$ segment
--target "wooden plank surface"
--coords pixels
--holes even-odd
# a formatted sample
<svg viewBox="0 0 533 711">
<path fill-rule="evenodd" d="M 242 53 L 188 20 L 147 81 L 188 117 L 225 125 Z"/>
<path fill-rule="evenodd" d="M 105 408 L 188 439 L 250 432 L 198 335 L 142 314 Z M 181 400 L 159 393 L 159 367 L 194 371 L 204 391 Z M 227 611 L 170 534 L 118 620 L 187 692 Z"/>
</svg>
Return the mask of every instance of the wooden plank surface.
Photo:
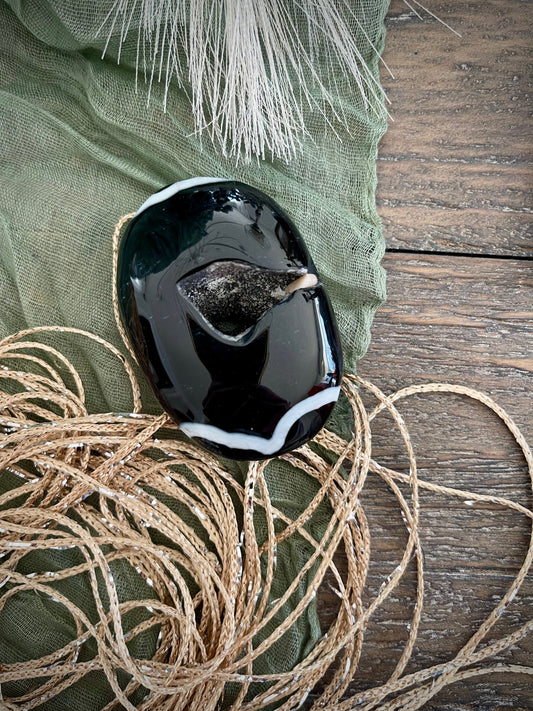
<svg viewBox="0 0 533 711">
<path fill-rule="evenodd" d="M 434 381 L 465 384 L 488 393 L 510 412 L 529 440 L 533 442 L 533 419 L 531 415 L 531 387 L 533 367 L 533 262 L 490 258 L 389 254 L 383 260 L 388 273 L 388 301 L 376 315 L 371 348 L 360 366 L 360 374 L 389 393 L 404 386 Z M 422 626 L 409 672 L 451 659 L 485 619 L 506 590 L 519 569 L 527 549 L 531 526 L 524 517 L 492 505 L 466 505 L 457 499 L 424 492 L 421 504 L 421 527 L 426 575 L 426 597 Z M 532 507 L 533 500 L 524 461 L 513 439 L 494 415 L 478 404 L 453 395 L 415 396 L 400 407 L 415 442 L 421 478 L 470 491 L 500 495 Z M 413 567 L 399 588 L 373 620 L 352 690 L 354 694 L 387 679 L 402 651 L 414 600 L 415 578 Z M 363 500 L 372 530 L 373 561 L 367 599 L 375 595 L 384 579 L 398 563 L 407 537 L 399 510 L 386 486 L 374 475 L 367 486 Z M 531 709 L 532 685 L 527 677 L 497 675 L 455 684 L 439 694 L 427 709 Z M 386 418 L 373 426 L 374 459 L 385 465 L 407 472 L 407 462 L 400 438 Z M 529 577 L 489 640 L 512 631 L 533 616 L 533 577 Z M 533 664 L 533 639 L 528 639 L 495 661 Z M 338 605 L 332 594 L 321 600 L 324 623 L 334 615 Z"/>
<path fill-rule="evenodd" d="M 418 251 L 472 252 L 482 254 L 533 256 L 533 235 L 531 226 L 533 171 L 531 129 L 531 86 L 530 81 L 533 17 L 533 3 L 514 0 L 425 2 L 426 6 L 461 34 L 460 38 L 427 15 L 420 19 L 400 0 L 393 0 L 389 13 L 385 58 L 396 79 L 382 72 L 383 83 L 391 101 L 390 112 L 393 119 L 380 147 L 378 201 L 390 248 Z"/>
<path fill-rule="evenodd" d="M 388 274 L 388 300 L 376 315 L 370 349 L 358 371 L 389 394 L 404 386 L 432 382 L 465 384 L 491 395 L 515 420 L 531 444 L 533 440 L 533 243 L 531 225 L 532 152 L 528 66 L 531 51 L 532 3 L 517 0 L 455 1 L 424 3 L 463 35 L 460 39 L 427 15 L 423 21 L 400 0 L 393 0 L 389 13 L 386 58 L 397 79 L 384 78 L 394 120 L 381 145 L 378 163 L 378 203 L 389 251 L 383 262 Z M 421 629 L 408 672 L 452 659 L 489 614 L 517 574 L 527 549 L 532 527 L 525 518 L 491 504 L 468 505 L 457 499 L 424 492 L 421 499 L 421 530 L 426 576 L 426 596 Z M 525 463 L 512 437 L 498 419 L 481 405 L 456 395 L 413 396 L 399 407 L 414 440 L 422 479 L 472 491 L 503 496 L 532 507 L 533 497 Z M 373 619 L 367 635 L 358 674 L 351 687 L 353 695 L 387 680 L 402 652 L 414 601 L 415 573 L 413 565 L 394 594 Z M 372 476 L 362 498 L 372 531 L 372 560 L 367 597 L 369 601 L 399 561 L 406 539 L 405 527 L 392 494 L 378 476 Z M 425 708 L 434 711 L 533 709 L 533 682 L 529 676 L 494 674 L 457 683 L 443 690 Z M 373 425 L 373 457 L 383 464 L 407 472 L 407 460 L 400 438 L 387 417 Z M 515 630 L 533 616 L 533 578 L 531 574 L 488 638 L 487 643 Z M 533 666 L 533 640 L 530 636 L 493 661 Z M 339 604 L 335 594 L 325 591 L 318 604 L 324 624 L 333 619 Z"/>
</svg>

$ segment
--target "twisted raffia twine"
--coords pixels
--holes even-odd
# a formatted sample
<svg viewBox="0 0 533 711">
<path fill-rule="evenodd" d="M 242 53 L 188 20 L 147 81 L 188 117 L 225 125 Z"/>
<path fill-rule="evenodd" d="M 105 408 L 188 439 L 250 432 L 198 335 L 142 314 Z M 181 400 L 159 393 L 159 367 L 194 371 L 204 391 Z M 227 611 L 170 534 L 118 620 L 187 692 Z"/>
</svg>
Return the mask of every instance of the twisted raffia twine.
<svg viewBox="0 0 533 711">
<path fill-rule="evenodd" d="M 50 597 L 70 611 L 78 636 L 52 655 L 0 666 L 0 683 L 44 677 L 44 682 L 26 694 L 0 702 L 5 709 L 31 709 L 60 693 L 90 671 L 102 670 L 117 698 L 105 707 L 149 711 L 208 711 L 218 708 L 228 681 L 241 684 L 231 709 L 259 710 L 274 702 L 285 711 L 303 706 L 311 690 L 321 681 L 323 689 L 311 708 L 332 711 L 418 709 L 444 687 L 459 680 L 496 671 L 533 674 L 533 668 L 511 664 L 490 664 L 490 658 L 512 647 L 533 630 L 533 619 L 493 643 L 480 645 L 520 588 L 533 562 L 533 534 L 520 571 L 494 609 L 453 660 L 402 676 L 416 641 L 423 605 L 424 579 L 419 534 L 419 489 L 479 502 L 489 502 L 533 518 L 533 511 L 510 500 L 421 481 L 409 433 L 394 403 L 414 393 L 458 393 L 482 402 L 503 421 L 523 451 L 533 485 L 533 458 L 529 446 L 513 420 L 490 397 L 466 387 L 438 384 L 408 387 L 387 397 L 374 385 L 354 375 L 345 375 L 342 388 L 354 415 L 353 439 L 348 442 L 324 428 L 313 442 L 337 457 L 333 466 L 309 444 L 281 458 L 318 480 L 321 488 L 305 511 L 294 521 L 272 504 L 264 475 L 269 462 L 250 462 L 244 485 L 239 484 L 219 460 L 182 437 L 166 415 L 142 415 L 139 389 L 132 366 L 115 347 L 93 334 L 72 328 L 43 327 L 26 330 L 0 341 L 1 378 L 17 385 L 0 394 L 0 471 L 8 470 L 22 478 L 21 486 L 1 495 L 0 586 L 4 585 L 0 608 L 12 597 L 29 590 Z M 417 594 L 405 648 L 388 682 L 354 697 L 342 699 L 356 671 L 369 618 L 398 585 L 412 557 L 417 563 Z M 55 348 L 31 339 L 40 333 L 74 333 L 101 344 L 122 362 L 133 393 L 133 413 L 87 414 L 82 380 L 72 364 Z M 394 493 L 404 517 L 408 538 L 401 561 L 366 608 L 361 603 L 370 561 L 370 534 L 360 495 L 370 472 L 379 475 Z M 253 673 L 253 662 L 290 628 L 317 593 L 327 571 L 334 577 L 342 601 L 337 617 L 306 658 L 290 671 L 261 675 Z M 411 466 L 408 475 L 379 465 L 371 456 L 371 422 L 385 411 L 391 415 L 402 436 Z M 270 600 L 278 544 L 290 536 L 299 535 L 312 547 L 313 554 L 279 600 Z M 76 547 L 86 561 L 74 568 L 23 575 L 16 569 L 28 551 Z M 125 559 L 152 588 L 153 598 L 120 602 L 109 563 Z M 88 573 L 99 619 L 93 624 L 81 609 L 51 585 L 79 573 Z M 132 658 L 127 642 L 156 624 L 160 626 L 156 652 L 151 660 Z M 321 539 L 316 541 L 304 525 L 323 500 L 329 500 L 334 513 Z M 266 635 L 266 626 L 280 611 L 307 575 L 310 582 L 304 595 L 278 628 Z M 185 505 L 209 537 L 213 547 L 209 552 L 198 533 L 163 502 L 168 497 Z M 153 615 L 125 634 L 120 619 L 127 611 L 148 607 Z M 266 541 L 258 545 L 253 515 L 262 510 L 267 529 Z M 80 646 L 92 637 L 98 653 L 91 661 L 78 661 Z M 362 388 L 377 398 L 379 404 L 368 414 L 359 393 Z M 153 542 L 147 529 L 160 532 L 177 545 L 171 548 Z M 348 559 L 344 576 L 333 561 L 340 547 Z M 128 697 L 140 686 L 147 690 L 144 700 L 134 707 Z M 117 225 L 114 237 L 114 270 L 119 236 L 128 214 Z M 183 579 L 186 570 L 199 588 L 193 596 Z M 119 668 L 132 677 L 123 691 L 117 678 Z M 241 524 L 229 491 L 238 497 L 244 513 Z M 97 570 L 107 590 L 107 609 L 97 583 Z M 261 689 L 251 701 L 246 695 L 252 682 Z M 399 482 L 410 486 L 410 500 L 400 491 Z M 162 427 L 176 436 L 157 439 Z M 163 495 L 160 500 L 147 492 L 147 486 Z M 65 372 L 74 384 L 69 390 Z"/>
</svg>

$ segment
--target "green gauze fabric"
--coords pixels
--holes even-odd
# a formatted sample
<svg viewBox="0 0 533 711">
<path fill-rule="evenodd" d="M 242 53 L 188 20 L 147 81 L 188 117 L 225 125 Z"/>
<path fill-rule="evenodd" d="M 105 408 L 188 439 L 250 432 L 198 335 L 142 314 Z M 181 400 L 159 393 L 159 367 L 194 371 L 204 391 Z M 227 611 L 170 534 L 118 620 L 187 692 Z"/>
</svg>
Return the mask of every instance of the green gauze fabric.
<svg viewBox="0 0 533 711">
<path fill-rule="evenodd" d="M 134 40 L 127 42 L 117 65 L 117 47 L 112 45 L 102 61 L 106 33 L 97 33 L 114 0 L 9 0 L 8 5 L 0 0 L 0 183 L 0 338 L 33 325 L 62 325 L 89 330 L 123 348 L 114 322 L 111 295 L 111 235 L 119 216 L 135 210 L 151 193 L 172 182 L 194 176 L 211 175 L 237 179 L 260 188 L 286 209 L 300 229 L 331 297 L 342 337 L 346 369 L 351 372 L 368 347 L 373 314 L 384 298 L 384 273 L 379 264 L 385 247 L 374 202 L 377 144 L 387 125 L 382 100 L 368 94 L 369 109 L 354 83 L 338 75 L 335 111 L 345 121 L 328 126 L 319 111 L 306 110 L 307 135 L 301 152 L 288 164 L 278 161 L 238 162 L 223 158 L 206 136 L 195 136 L 188 94 L 172 85 L 163 111 L 163 87 L 154 83 L 149 104 L 142 76 L 136 89 Z M 46 599 L 20 595 L 0 612 L 0 664 L 31 658 L 57 648 L 74 635 L 69 616 L 60 617 Z M 99 346 L 61 333 L 48 341 L 65 353 L 83 375 L 90 411 L 128 411 L 131 406 L 119 368 Z M 354 0 L 352 8 L 362 25 L 352 24 L 363 59 L 378 79 L 378 55 L 383 47 L 387 0 Z M 316 609 L 311 605 L 306 614 L 261 664 L 262 670 L 290 668 L 307 653 L 320 633 Z M 286 471 L 280 462 L 269 467 L 269 483 L 274 504 L 296 516 L 315 492 L 314 483 Z M 48 711 L 97 711 L 112 698 L 104 677 L 93 673 L 65 694 L 38 708 Z M 308 552 L 299 541 L 288 541 L 278 551 L 277 594 L 301 566 Z M 66 551 L 24 557 L 24 571 L 58 569 L 78 562 Z M 148 595 L 145 586 L 126 563 L 114 571 L 122 600 Z M 83 580 L 70 579 L 62 591 L 91 614 L 91 598 Z M 139 642 L 138 657 L 150 657 L 156 637 L 148 635 Z M 0 473 L 0 492 L 21 484 L 8 472 Z M 142 378 L 144 408 L 156 412 L 158 407 Z M 315 523 L 318 536 L 329 514 L 324 506 Z M 326 61 L 316 72 L 331 75 L 331 65 Z M 12 692 L 20 693 L 25 686 L 13 684 Z M 343 428 L 338 414 L 334 425 Z"/>
</svg>

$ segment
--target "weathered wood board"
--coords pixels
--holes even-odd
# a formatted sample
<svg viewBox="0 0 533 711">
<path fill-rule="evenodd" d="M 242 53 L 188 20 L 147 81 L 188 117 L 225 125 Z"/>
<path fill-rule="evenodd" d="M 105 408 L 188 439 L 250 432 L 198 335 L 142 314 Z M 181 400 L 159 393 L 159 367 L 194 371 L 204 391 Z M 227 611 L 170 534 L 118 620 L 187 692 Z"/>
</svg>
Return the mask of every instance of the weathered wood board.
<svg viewBox="0 0 533 711">
<path fill-rule="evenodd" d="M 490 258 L 391 254 L 384 259 L 389 281 L 388 303 L 377 313 L 371 347 L 358 372 L 389 393 L 406 385 L 432 382 L 449 382 L 479 388 L 497 400 L 511 414 L 531 443 L 533 436 L 531 389 L 533 378 L 533 262 Z M 425 492 L 421 494 L 421 528 L 426 574 L 426 598 L 421 630 L 410 671 L 452 659 L 501 598 L 519 570 L 527 549 L 531 526 L 525 518 L 494 505 L 466 505 L 461 500 Z M 414 439 L 421 478 L 459 488 L 502 496 L 532 506 L 533 500 L 525 463 L 512 437 L 495 416 L 478 403 L 453 395 L 417 395 L 399 405 Z M 386 680 L 400 656 L 407 634 L 406 627 L 414 605 L 415 578 L 413 565 L 402 584 L 376 616 L 369 631 L 354 692 Z M 363 503 L 372 527 L 373 562 L 368 589 L 369 600 L 398 562 L 407 537 L 399 509 L 387 487 L 374 475 L 366 488 Z M 495 675 L 453 685 L 436 697 L 430 709 L 528 709 L 533 696 L 530 677 Z M 384 465 L 407 471 L 407 461 L 400 438 L 387 417 L 373 425 L 374 458 Z M 519 594 L 503 616 L 489 640 L 512 631 L 533 616 L 533 578 L 531 574 Z M 495 660 L 532 665 L 533 639 L 522 641 L 513 652 Z M 332 593 L 321 597 L 322 618 L 325 624 L 336 612 L 338 601 Z"/>
<path fill-rule="evenodd" d="M 359 373 L 389 393 L 407 385 L 441 381 L 471 386 L 492 396 L 512 417 L 533 444 L 533 309 L 532 152 L 528 65 L 531 59 L 533 3 L 508 0 L 425 2 L 429 8 L 463 35 L 460 39 L 427 15 L 423 21 L 400 0 L 393 0 L 389 14 L 386 59 L 396 76 L 394 80 L 382 73 L 394 120 L 381 144 L 378 162 L 378 203 L 389 251 L 383 262 L 388 274 L 388 301 L 377 313 L 370 350 L 359 366 Z M 468 505 L 457 499 L 425 492 L 421 493 L 421 530 L 426 576 L 426 599 L 418 642 L 407 672 L 452 659 L 503 596 L 522 564 L 531 533 L 531 523 L 519 515 L 491 504 Z M 478 403 L 453 395 L 414 396 L 399 406 L 413 437 L 421 478 L 480 493 L 491 493 L 533 506 L 533 497 L 525 463 L 512 437 L 495 416 Z M 355 694 L 387 679 L 401 655 L 414 602 L 415 566 L 371 622 L 358 674 L 350 690 Z M 435 711 L 533 709 L 533 682 L 531 676 L 494 674 L 456 683 L 438 694 L 425 708 Z M 369 600 L 399 561 L 407 535 L 398 508 L 386 485 L 373 475 L 362 499 L 371 525 L 373 550 L 368 593 Z M 407 461 L 401 441 L 388 418 L 373 425 L 373 455 L 381 463 L 406 472 Z M 533 578 L 531 574 L 486 641 L 508 634 L 533 617 Z M 533 639 L 525 638 L 511 651 L 493 661 L 533 666 Z M 319 602 L 324 625 L 337 613 L 338 597 L 325 591 Z"/>
<path fill-rule="evenodd" d="M 392 119 L 379 151 L 378 202 L 390 248 L 418 251 L 473 252 L 484 254 L 533 256 L 533 234 L 532 225 L 533 149 L 531 115 L 531 55 L 533 47 L 533 3 L 511 0 L 424 2 L 426 6 L 461 34 L 460 38 L 423 12 L 423 20 L 415 16 L 402 0 L 392 0 L 388 18 L 388 31 L 384 56 L 395 78 L 382 71 L 383 83 L 391 102 L 389 109 Z"/>
<path fill-rule="evenodd" d="M 360 373 L 389 393 L 406 385 L 430 382 L 452 382 L 482 390 L 507 409 L 531 443 L 533 439 L 532 393 L 533 375 L 533 262 L 449 256 L 390 254 L 384 259 L 389 278 L 389 302 L 377 313 L 372 347 L 360 366 Z M 524 517 L 492 505 L 466 505 L 458 499 L 423 492 L 421 500 L 422 537 L 426 569 L 427 597 L 421 634 L 411 670 L 452 658 L 492 609 L 518 571 L 527 549 L 532 526 Z M 524 461 L 513 439 L 496 417 L 480 404 L 454 395 L 419 395 L 399 406 L 413 436 L 422 479 L 476 492 L 498 495 L 532 506 L 533 498 Z M 529 708 L 533 689 L 529 678 L 510 678 L 502 675 L 459 683 L 439 695 L 431 709 Z M 414 575 L 376 620 L 366 675 L 366 683 L 392 669 L 406 633 L 400 622 L 408 618 L 413 600 Z M 400 515 L 384 485 L 376 481 L 366 492 L 367 509 L 376 527 L 374 589 L 380 586 L 384 571 L 396 566 L 405 536 Z M 399 439 L 388 420 L 373 427 L 376 460 L 405 471 L 406 459 Z M 495 631 L 496 636 L 510 632 L 533 616 L 533 579 L 531 575 Z M 533 664 L 533 638 L 522 642 L 513 653 L 497 660 Z M 388 631 L 388 615 L 397 622 Z"/>
</svg>

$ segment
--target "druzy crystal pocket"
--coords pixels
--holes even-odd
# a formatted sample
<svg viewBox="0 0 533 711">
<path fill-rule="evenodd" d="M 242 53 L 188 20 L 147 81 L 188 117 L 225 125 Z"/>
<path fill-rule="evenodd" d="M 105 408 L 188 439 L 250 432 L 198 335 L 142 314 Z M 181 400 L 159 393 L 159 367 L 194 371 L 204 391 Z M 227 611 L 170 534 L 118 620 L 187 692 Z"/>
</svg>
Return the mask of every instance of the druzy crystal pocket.
<svg viewBox="0 0 533 711">
<path fill-rule="evenodd" d="M 334 316 L 326 293 L 302 239 L 287 215 L 267 196 L 246 184 L 213 178 L 197 178 L 172 185 L 149 197 L 128 225 L 119 249 L 117 288 L 122 319 L 139 362 L 163 407 L 187 435 L 215 453 L 235 459 L 262 459 L 290 451 L 311 439 L 323 426 L 339 395 L 342 359 Z"/>
</svg>

